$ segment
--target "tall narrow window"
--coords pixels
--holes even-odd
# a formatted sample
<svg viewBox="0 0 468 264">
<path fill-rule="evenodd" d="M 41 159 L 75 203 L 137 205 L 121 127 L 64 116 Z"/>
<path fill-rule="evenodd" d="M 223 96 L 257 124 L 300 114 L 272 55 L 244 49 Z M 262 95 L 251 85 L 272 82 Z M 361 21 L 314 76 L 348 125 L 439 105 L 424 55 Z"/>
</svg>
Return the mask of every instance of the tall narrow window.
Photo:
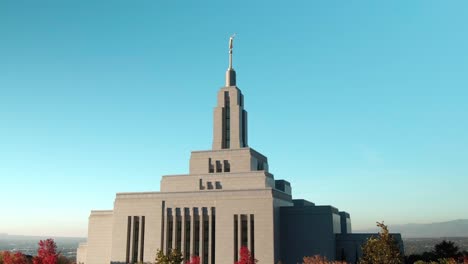
<svg viewBox="0 0 468 264">
<path fill-rule="evenodd" d="M 224 160 L 223 162 L 224 168 L 224 172 L 230 172 L 230 164 L 228 160 Z"/>
<path fill-rule="evenodd" d="M 189 259 L 190 257 L 190 243 L 191 235 L 190 218 L 191 220 L 190 210 L 189 208 L 185 208 L 186 221 L 185 224 L 185 254 L 184 259 Z"/>
<path fill-rule="evenodd" d="M 254 257 L 255 253 L 255 242 L 254 237 L 255 239 L 254 224 L 254 216 L 252 213 L 250 216 L 250 239 L 251 249 L 250 249 L 252 257 Z"/>
<path fill-rule="evenodd" d="M 161 213 L 162 217 L 161 222 L 161 239 L 160 244 L 163 249 L 164 246 L 162 245 L 166 244 L 164 242 L 166 238 L 164 236 L 164 231 L 166 227 L 165 224 L 165 217 L 167 217 L 166 214 L 165 201 L 162 201 L 161 206 Z"/>
<path fill-rule="evenodd" d="M 208 160 L 208 171 L 209 173 L 213 173 L 214 171 L 214 165 L 212 164 L 212 160 L 210 157 Z"/>
<path fill-rule="evenodd" d="M 224 92 L 225 101 L 224 114 L 225 114 L 224 123 L 224 148 L 230 148 L 230 99 L 229 92 L 227 91 Z"/>
<path fill-rule="evenodd" d="M 181 250 L 182 236 L 182 221 L 181 209 L 179 208 L 177 208 L 176 215 L 176 249 Z"/>
<path fill-rule="evenodd" d="M 196 208 L 195 209 L 194 211 L 198 213 L 196 214 L 195 214 L 194 233 L 194 249 L 193 251 L 196 256 L 200 256 L 199 248 L 200 244 L 200 210 Z"/>
<path fill-rule="evenodd" d="M 127 235 L 126 252 L 126 262 L 129 263 L 130 261 L 130 254 L 131 236 L 131 231 L 132 217 L 130 216 L 128 216 L 127 221 Z"/>
<path fill-rule="evenodd" d="M 145 216 L 142 216 L 141 219 L 141 230 L 140 247 L 140 262 L 143 262 L 144 254 L 144 247 L 145 229 Z"/>
<path fill-rule="evenodd" d="M 248 246 L 248 237 L 247 230 L 248 232 L 247 221 L 247 215 L 241 215 L 241 246 Z"/>
<path fill-rule="evenodd" d="M 236 215 L 234 215 L 234 261 L 237 262 L 238 260 L 238 238 L 238 216 Z"/>
<path fill-rule="evenodd" d="M 217 160 L 216 163 L 216 172 L 218 173 L 222 172 L 222 165 L 221 161 Z"/>
<path fill-rule="evenodd" d="M 203 251 L 203 260 L 204 264 L 208 264 L 208 259 L 209 231 L 209 221 L 208 217 L 210 217 L 210 216 L 207 211 L 210 208 L 203 208 L 202 213 L 204 215 L 203 220 L 203 232 L 202 230 L 203 238 L 203 245 L 202 243 Z"/>
<path fill-rule="evenodd" d="M 139 218 L 138 216 L 134 216 L 133 219 L 134 224 L 133 227 L 133 233 L 132 256 L 132 261 L 137 262 L 138 258 L 138 250 L 139 232 Z"/>
<path fill-rule="evenodd" d="M 215 241 L 216 219 L 216 211 L 215 207 L 212 207 L 211 210 L 212 223 L 211 242 L 211 263 L 215 263 L 215 245 L 216 245 Z"/>
<path fill-rule="evenodd" d="M 247 145 L 247 116 L 246 111 L 243 111 L 242 114 L 242 132 L 241 130 L 242 136 L 242 147 L 246 147 Z"/>
</svg>

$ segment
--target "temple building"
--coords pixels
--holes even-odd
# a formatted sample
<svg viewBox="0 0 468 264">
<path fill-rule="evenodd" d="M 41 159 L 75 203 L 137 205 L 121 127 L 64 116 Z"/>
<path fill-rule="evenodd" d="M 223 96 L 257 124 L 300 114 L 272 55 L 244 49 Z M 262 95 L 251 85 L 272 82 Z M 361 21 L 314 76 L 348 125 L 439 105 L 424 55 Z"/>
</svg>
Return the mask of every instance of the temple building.
<svg viewBox="0 0 468 264">
<path fill-rule="evenodd" d="M 229 51 L 229 66 L 227 70 L 225 86 L 219 89 L 213 117 L 213 138 L 211 150 L 191 151 L 189 173 L 182 175 L 167 175 L 162 177 L 159 192 L 116 193 L 113 210 L 92 210 L 89 219 L 87 242 L 80 245 L 77 251 L 77 263 L 90 264 L 129 263 L 154 263 L 158 248 L 166 253 L 173 249 L 179 250 L 187 260 L 194 255 L 199 256 L 201 264 L 232 264 L 239 259 L 240 248 L 246 245 L 259 263 L 274 264 L 281 260 L 283 264 L 301 263 L 303 257 L 319 254 L 331 260 L 346 260 L 354 263 L 361 252 L 361 244 L 372 234 L 352 234 L 350 215 L 329 205 L 320 206 L 302 199 L 293 199 L 291 184 L 287 180 L 276 179 L 269 170 L 267 157 L 249 146 L 247 116 L 244 104 L 244 96 L 236 83 L 236 73 L 232 66 L 232 36 Z M 399 234 L 394 236 L 401 241 Z"/>
</svg>

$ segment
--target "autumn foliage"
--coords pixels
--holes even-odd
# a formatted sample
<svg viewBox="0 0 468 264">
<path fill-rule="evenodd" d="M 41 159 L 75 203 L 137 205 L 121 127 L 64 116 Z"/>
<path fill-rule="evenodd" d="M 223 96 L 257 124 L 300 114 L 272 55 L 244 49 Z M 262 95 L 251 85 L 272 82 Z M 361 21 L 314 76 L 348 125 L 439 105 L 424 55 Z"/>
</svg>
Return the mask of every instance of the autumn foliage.
<svg viewBox="0 0 468 264">
<path fill-rule="evenodd" d="M 38 243 L 39 247 L 37 251 L 37 256 L 33 257 L 29 255 L 25 255 L 20 252 L 14 252 L 6 251 L 0 252 L 0 264 L 68 264 L 73 263 L 68 259 L 57 252 L 57 248 L 55 243 L 53 239 L 48 239 L 46 240 L 42 240 Z"/>
<path fill-rule="evenodd" d="M 346 264 L 346 262 L 338 261 L 330 261 L 325 257 L 318 255 L 314 255 L 316 256 L 304 257 L 303 260 L 303 264 Z"/>
<path fill-rule="evenodd" d="M 240 248 L 240 257 L 239 261 L 234 264 L 254 264 L 258 262 L 251 254 L 248 248 L 244 246 Z"/>
<path fill-rule="evenodd" d="M 46 240 L 40 240 L 39 243 L 38 253 L 36 257 L 33 260 L 33 264 L 57 264 L 58 259 L 58 255 L 56 249 L 56 245 L 53 239 L 48 239 Z"/>
<path fill-rule="evenodd" d="M 388 228 L 383 222 L 381 223 L 377 222 L 377 226 L 381 228 L 378 236 L 369 238 L 362 248 L 363 255 L 361 261 L 360 259 L 359 264 L 402 264 L 403 262 L 401 254 L 398 245 L 389 232 Z"/>
<path fill-rule="evenodd" d="M 8 251 L 6 251 L 2 253 L 3 260 L 3 264 L 28 264 L 28 260 L 25 255 L 20 252 L 13 253 Z"/>
<path fill-rule="evenodd" d="M 192 256 L 189 261 L 188 259 L 186 262 L 186 264 L 200 264 L 200 257 L 198 256 Z"/>
</svg>

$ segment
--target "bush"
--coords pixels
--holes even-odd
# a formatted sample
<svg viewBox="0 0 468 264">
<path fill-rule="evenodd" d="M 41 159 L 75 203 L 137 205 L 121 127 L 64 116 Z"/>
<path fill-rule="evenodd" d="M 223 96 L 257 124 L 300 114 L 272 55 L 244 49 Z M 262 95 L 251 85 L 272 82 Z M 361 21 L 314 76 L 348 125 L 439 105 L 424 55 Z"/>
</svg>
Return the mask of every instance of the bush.
<svg viewBox="0 0 468 264">
<path fill-rule="evenodd" d="M 346 264 L 346 262 L 340 261 L 330 261 L 325 257 L 319 255 L 315 255 L 315 256 L 304 257 L 303 260 L 303 264 Z"/>
<path fill-rule="evenodd" d="M 377 222 L 377 226 L 381 228 L 378 237 L 373 237 L 369 238 L 362 248 L 363 255 L 358 264 L 402 264 L 403 262 L 398 245 L 391 235 L 390 236 L 388 228 L 383 222 L 381 223 Z"/>
</svg>

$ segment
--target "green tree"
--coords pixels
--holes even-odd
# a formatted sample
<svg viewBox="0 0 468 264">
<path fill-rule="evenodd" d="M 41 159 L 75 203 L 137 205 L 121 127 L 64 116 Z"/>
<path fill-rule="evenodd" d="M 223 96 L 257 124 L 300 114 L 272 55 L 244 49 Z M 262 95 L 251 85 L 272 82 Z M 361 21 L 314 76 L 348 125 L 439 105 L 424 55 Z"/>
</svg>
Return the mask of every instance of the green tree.
<svg viewBox="0 0 468 264">
<path fill-rule="evenodd" d="M 329 261 L 326 257 L 318 255 L 313 255 L 315 256 L 309 256 L 303 257 L 303 264 L 346 264 L 346 262 L 344 261 Z"/>
<path fill-rule="evenodd" d="M 176 249 L 172 249 L 167 255 L 164 254 L 162 250 L 158 250 L 157 253 L 155 261 L 155 264 L 180 264 L 183 262 L 183 258 L 181 252 Z"/>
<path fill-rule="evenodd" d="M 363 246 L 362 249 L 363 254 L 358 264 L 403 264 L 402 256 L 400 252 L 399 248 L 396 242 L 390 234 L 387 226 L 383 222 L 381 223 L 377 222 L 377 226 L 382 228 L 377 237 L 371 236 Z"/>
<path fill-rule="evenodd" d="M 73 262 L 69 259 L 62 255 L 59 255 L 57 260 L 57 264 L 73 264 Z"/>
<path fill-rule="evenodd" d="M 454 259 L 450 258 L 443 258 L 436 261 L 432 261 L 426 262 L 422 260 L 417 260 L 419 261 L 414 262 L 414 264 L 457 264 L 457 263 Z"/>
<path fill-rule="evenodd" d="M 460 255 L 458 246 L 456 246 L 454 242 L 450 241 L 443 240 L 443 241 L 435 245 L 433 253 L 435 254 L 436 258 L 455 258 L 459 255 Z"/>
</svg>

